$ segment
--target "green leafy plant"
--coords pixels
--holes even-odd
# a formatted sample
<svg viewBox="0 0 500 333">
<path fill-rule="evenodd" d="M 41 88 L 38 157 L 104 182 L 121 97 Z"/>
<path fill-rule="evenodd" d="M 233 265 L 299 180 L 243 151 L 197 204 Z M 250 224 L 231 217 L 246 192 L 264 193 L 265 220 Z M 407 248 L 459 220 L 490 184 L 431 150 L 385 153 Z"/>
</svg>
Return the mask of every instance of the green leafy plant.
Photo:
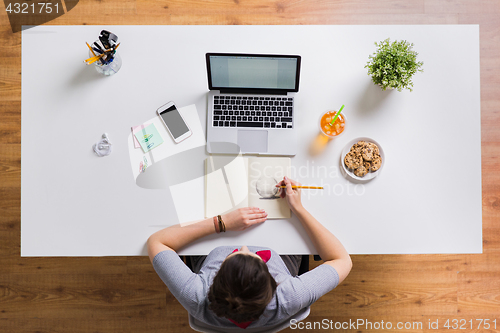
<svg viewBox="0 0 500 333">
<path fill-rule="evenodd" d="M 401 92 L 403 88 L 412 91 L 411 87 L 413 87 L 412 76 L 418 71 L 423 72 L 422 66 L 424 62 L 417 62 L 417 57 L 418 53 L 412 50 L 413 44 L 406 41 L 395 41 L 391 43 L 389 38 L 379 43 L 374 42 L 377 47 L 377 51 L 369 56 L 369 60 L 365 68 L 368 68 L 368 75 L 372 76 L 372 81 L 376 84 L 380 85 L 383 90 L 390 88 L 396 89 Z"/>
</svg>

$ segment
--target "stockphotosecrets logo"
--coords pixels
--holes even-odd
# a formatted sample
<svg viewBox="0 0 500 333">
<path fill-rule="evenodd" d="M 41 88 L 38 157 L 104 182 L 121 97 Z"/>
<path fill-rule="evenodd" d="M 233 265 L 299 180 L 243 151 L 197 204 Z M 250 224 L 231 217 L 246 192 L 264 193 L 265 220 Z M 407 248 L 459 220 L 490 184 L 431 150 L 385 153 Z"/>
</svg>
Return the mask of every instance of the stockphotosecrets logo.
<svg viewBox="0 0 500 333">
<path fill-rule="evenodd" d="M 64 0 L 44 1 L 40 0 L 26 1 L 19 0 L 15 1 L 4 0 L 5 9 L 8 16 L 13 33 L 46 23 L 68 12 L 78 4 L 79 0 Z"/>
</svg>

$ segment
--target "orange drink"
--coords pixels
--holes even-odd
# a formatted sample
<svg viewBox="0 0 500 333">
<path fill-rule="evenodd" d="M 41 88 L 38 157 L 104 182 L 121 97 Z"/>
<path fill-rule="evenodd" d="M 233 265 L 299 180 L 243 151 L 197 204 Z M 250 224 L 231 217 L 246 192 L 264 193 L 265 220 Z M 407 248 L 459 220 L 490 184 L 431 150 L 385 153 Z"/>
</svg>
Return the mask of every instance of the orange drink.
<svg viewBox="0 0 500 333">
<path fill-rule="evenodd" d="M 344 115 L 342 113 L 338 116 L 333 125 L 331 125 L 331 122 L 335 116 L 338 111 L 329 111 L 324 113 L 320 119 L 320 125 L 319 125 L 321 132 L 329 138 L 333 138 L 337 137 L 343 133 L 345 129 L 345 123 L 346 123 Z"/>
</svg>

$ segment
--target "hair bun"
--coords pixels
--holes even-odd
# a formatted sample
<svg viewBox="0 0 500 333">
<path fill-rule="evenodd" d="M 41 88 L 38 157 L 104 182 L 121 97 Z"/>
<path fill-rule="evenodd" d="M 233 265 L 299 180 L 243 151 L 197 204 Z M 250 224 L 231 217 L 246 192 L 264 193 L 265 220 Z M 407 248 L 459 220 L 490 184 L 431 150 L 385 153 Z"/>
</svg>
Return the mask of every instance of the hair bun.
<svg viewBox="0 0 500 333">
<path fill-rule="evenodd" d="M 229 304 L 231 309 L 236 310 L 238 310 L 242 305 L 242 299 L 239 297 L 229 297 L 225 299 L 227 300 Z"/>
<path fill-rule="evenodd" d="M 208 297 L 210 303 L 209 308 L 216 316 L 230 319 L 240 323 L 244 322 L 257 320 L 264 312 L 267 306 L 272 299 L 277 286 L 276 282 L 269 272 L 267 265 L 262 260 L 246 255 L 235 255 L 224 261 L 223 262 L 214 278 L 209 290 Z"/>
</svg>

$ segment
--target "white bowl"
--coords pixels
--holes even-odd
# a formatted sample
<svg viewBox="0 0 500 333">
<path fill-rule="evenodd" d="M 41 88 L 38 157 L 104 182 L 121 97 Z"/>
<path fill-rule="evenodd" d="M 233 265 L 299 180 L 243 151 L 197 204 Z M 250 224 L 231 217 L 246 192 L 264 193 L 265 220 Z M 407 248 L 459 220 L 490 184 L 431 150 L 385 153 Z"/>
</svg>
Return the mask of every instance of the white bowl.
<svg viewBox="0 0 500 333">
<path fill-rule="evenodd" d="M 376 141 L 370 138 L 364 137 L 359 137 L 348 142 L 342 151 L 341 156 L 341 160 L 340 162 L 346 174 L 353 179 L 360 181 L 365 181 L 370 180 L 374 178 L 379 175 L 382 169 L 385 164 L 385 155 L 381 145 Z M 353 170 L 347 168 L 344 162 L 345 157 L 350 150 L 353 145 L 359 141 L 371 142 L 375 144 L 379 147 L 380 155 L 382 160 L 382 164 L 378 170 L 374 172 L 370 171 L 363 177 L 359 177 L 354 174 Z"/>
</svg>

